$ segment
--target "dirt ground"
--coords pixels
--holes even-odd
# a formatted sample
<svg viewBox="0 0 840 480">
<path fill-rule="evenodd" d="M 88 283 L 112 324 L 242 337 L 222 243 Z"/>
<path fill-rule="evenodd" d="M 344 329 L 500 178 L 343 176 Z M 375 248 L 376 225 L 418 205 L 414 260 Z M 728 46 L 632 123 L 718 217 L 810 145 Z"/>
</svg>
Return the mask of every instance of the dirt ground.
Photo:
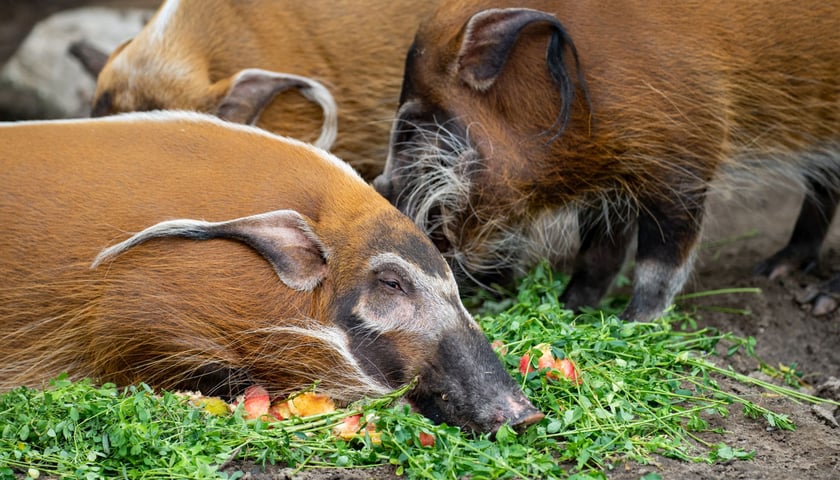
<svg viewBox="0 0 840 480">
<path fill-rule="evenodd" d="M 703 244 L 693 276 L 685 289 L 686 293 L 736 287 L 755 287 L 761 289 L 761 294 L 729 294 L 682 302 L 681 308 L 695 308 L 699 328 L 710 326 L 742 336 L 753 336 L 757 339 L 756 352 L 771 366 L 796 364 L 811 393 L 840 401 L 840 313 L 836 312 L 825 317 L 815 317 L 794 299 L 804 286 L 829 276 L 840 264 L 840 226 L 834 227 L 824 247 L 821 269 L 815 276 L 800 274 L 777 282 L 752 276 L 753 266 L 785 245 L 799 208 L 801 197 L 798 193 L 766 188 L 749 196 L 727 197 L 721 194 L 711 200 Z M 706 440 L 716 443 L 723 441 L 731 446 L 757 452 L 753 460 L 713 464 L 694 464 L 658 457 L 653 465 L 625 464 L 606 472 L 610 480 L 636 480 L 648 472 L 656 472 L 664 479 L 706 480 L 715 479 L 785 480 L 790 479 L 840 479 L 840 411 L 830 407 L 815 408 L 762 394 L 759 390 L 724 380 L 720 384 L 776 412 L 788 414 L 797 427 L 794 432 L 767 428 L 765 421 L 746 419 L 734 406 L 730 416 L 712 425 L 726 430 L 725 436 L 711 435 Z M 292 475 L 291 470 L 274 467 L 264 471 L 250 465 L 239 465 L 248 478 L 263 480 L 314 480 L 397 479 L 390 467 L 355 471 L 333 470 L 306 471 Z M 745 374 L 760 375 L 754 360 L 736 356 L 731 360 L 733 367 Z M 746 314 L 722 313 L 720 307 L 750 311 Z"/>
<path fill-rule="evenodd" d="M 703 249 L 686 293 L 734 287 L 758 287 L 762 294 L 734 294 L 710 297 L 684 304 L 683 308 L 697 306 L 698 327 L 710 326 L 742 336 L 753 336 L 757 339 L 756 353 L 771 366 L 795 364 L 814 394 L 840 401 L 837 379 L 840 373 L 840 314 L 836 312 L 824 317 L 816 317 L 794 299 L 806 286 L 832 275 L 840 264 L 840 227 L 834 226 L 824 246 L 820 270 L 814 275 L 799 274 L 779 281 L 753 277 L 753 266 L 786 244 L 799 208 L 801 195 L 776 189 L 767 189 L 751 198 L 716 198 L 711 202 Z M 747 420 L 738 411 L 720 423 L 728 432 L 723 438 L 729 445 L 756 451 L 755 459 L 714 465 L 694 464 L 661 459 L 656 466 L 628 465 L 626 469 L 610 473 L 609 478 L 619 480 L 637 479 L 646 472 L 656 471 L 664 478 L 695 479 L 840 479 L 840 429 L 837 424 L 840 412 L 831 407 L 814 408 L 777 398 L 768 398 L 757 391 L 729 382 L 730 388 L 744 394 L 755 394 L 759 403 L 775 411 L 787 413 L 798 427 L 792 432 L 767 429 L 762 421 Z M 742 373 L 755 374 L 756 361 L 736 357 L 731 364 Z M 724 307 L 748 310 L 749 316 L 714 311 L 709 307 Z"/>
</svg>

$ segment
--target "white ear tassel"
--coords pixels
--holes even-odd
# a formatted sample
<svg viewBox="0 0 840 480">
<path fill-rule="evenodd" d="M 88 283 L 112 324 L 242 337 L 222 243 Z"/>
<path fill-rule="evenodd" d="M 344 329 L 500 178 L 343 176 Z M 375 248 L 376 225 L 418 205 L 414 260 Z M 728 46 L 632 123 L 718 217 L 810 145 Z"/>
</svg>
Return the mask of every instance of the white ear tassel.
<svg viewBox="0 0 840 480">
<path fill-rule="evenodd" d="M 292 74 L 282 73 L 256 68 L 250 68 L 241 71 L 236 78 L 236 82 L 244 81 L 249 77 L 268 78 L 295 82 L 307 86 L 300 88 L 301 94 L 308 99 L 321 107 L 323 114 L 323 119 L 321 133 L 313 145 L 328 151 L 332 146 L 337 136 L 337 105 L 330 91 L 321 83 L 311 78 Z M 254 121 L 259 118 L 258 114 Z"/>
<path fill-rule="evenodd" d="M 147 228 L 142 231 L 123 241 L 110 247 L 103 249 L 94 260 L 90 267 L 91 269 L 95 269 L 102 263 L 118 256 L 127 250 L 154 238 L 170 237 L 207 238 L 207 230 L 226 222 L 219 222 L 213 223 L 204 221 L 185 219 L 179 219 L 162 222 Z"/>
</svg>

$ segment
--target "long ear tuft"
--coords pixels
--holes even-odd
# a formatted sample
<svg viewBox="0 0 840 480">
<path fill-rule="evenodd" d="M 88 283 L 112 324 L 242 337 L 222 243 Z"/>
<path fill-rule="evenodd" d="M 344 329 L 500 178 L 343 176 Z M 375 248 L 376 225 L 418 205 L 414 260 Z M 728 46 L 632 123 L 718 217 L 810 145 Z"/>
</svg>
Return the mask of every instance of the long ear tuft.
<svg viewBox="0 0 840 480">
<path fill-rule="evenodd" d="M 252 125 L 258 120 L 261 113 L 276 95 L 292 88 L 299 89 L 302 95 L 322 108 L 324 118 L 320 136 L 315 142 L 315 146 L 328 150 L 334 142 L 337 135 L 337 106 L 332 95 L 324 85 L 310 78 L 291 74 L 279 73 L 261 69 L 252 68 L 243 70 L 234 75 L 227 90 L 216 107 L 216 115 L 225 120 Z"/>
<path fill-rule="evenodd" d="M 324 278 L 327 270 L 326 263 L 328 252 L 305 218 L 294 210 L 280 210 L 222 222 L 210 222 L 186 219 L 164 221 L 148 228 L 126 240 L 101 251 L 92 264 L 92 269 L 134 247 L 152 239 L 177 237 L 198 240 L 207 240 L 219 238 L 237 240 L 251 247 L 270 263 L 282 281 L 290 288 L 307 291 L 314 289 Z"/>
<path fill-rule="evenodd" d="M 570 73 L 571 69 L 566 54 L 567 49 L 571 52 L 574 69 L 577 73 L 577 84 L 582 89 L 588 103 L 589 97 L 580 66 L 577 51 L 571 38 L 556 17 L 550 14 L 536 10 L 521 8 L 509 8 L 505 9 L 490 9 L 479 12 L 472 16 L 465 26 L 462 43 L 457 59 L 457 73 L 464 82 L 476 91 L 487 91 L 494 83 L 502 71 L 516 42 L 524 28 L 534 23 L 543 22 L 551 25 L 552 31 L 546 54 L 546 63 L 553 80 L 560 91 L 563 104 L 559 120 L 559 136 L 568 121 L 577 86 Z"/>
</svg>

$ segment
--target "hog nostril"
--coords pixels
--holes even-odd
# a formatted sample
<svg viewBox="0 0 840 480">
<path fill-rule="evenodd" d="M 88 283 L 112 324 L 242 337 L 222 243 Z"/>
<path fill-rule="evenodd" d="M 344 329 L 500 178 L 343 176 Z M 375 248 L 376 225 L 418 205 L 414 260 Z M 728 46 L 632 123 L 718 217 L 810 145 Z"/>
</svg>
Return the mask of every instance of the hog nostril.
<svg viewBox="0 0 840 480">
<path fill-rule="evenodd" d="M 542 420 L 545 416 L 543 413 L 531 407 L 528 408 L 512 417 L 504 412 L 498 412 L 493 418 L 495 425 L 492 430 L 494 436 L 496 432 L 502 425 L 507 424 L 517 432 L 520 433 L 526 429 L 529 426 Z"/>
<path fill-rule="evenodd" d="M 546 416 L 533 406 L 523 394 L 508 396 L 506 408 L 502 408 L 505 419 L 511 427 L 518 431 L 522 431 L 528 426 L 542 420 Z"/>
<path fill-rule="evenodd" d="M 525 414 L 514 420 L 510 424 L 515 431 L 520 432 L 524 431 L 527 427 L 542 420 L 545 416 L 543 413 L 537 410 L 532 410 L 534 411 L 526 412 Z"/>
</svg>

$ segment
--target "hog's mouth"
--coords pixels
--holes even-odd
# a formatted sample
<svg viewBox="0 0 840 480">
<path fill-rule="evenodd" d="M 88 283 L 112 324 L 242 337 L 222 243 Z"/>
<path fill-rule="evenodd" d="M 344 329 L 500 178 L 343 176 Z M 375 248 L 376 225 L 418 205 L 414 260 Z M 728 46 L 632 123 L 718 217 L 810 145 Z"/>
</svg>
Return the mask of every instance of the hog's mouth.
<svg viewBox="0 0 840 480">
<path fill-rule="evenodd" d="M 474 417 L 478 410 L 468 413 L 462 406 L 450 405 L 447 409 L 446 403 L 451 402 L 446 393 L 438 393 L 417 397 L 410 394 L 404 398 L 414 411 L 437 423 L 446 423 L 478 434 L 485 433 L 495 434 L 503 425 L 508 425 L 518 432 L 522 432 L 529 426 L 542 420 L 546 416 L 534 407 L 522 394 L 518 399 L 515 394 L 503 400 L 499 408 L 480 418 Z M 445 410 L 454 410 L 454 414 L 447 414 Z M 466 415 L 470 413 L 474 415 Z"/>
</svg>

